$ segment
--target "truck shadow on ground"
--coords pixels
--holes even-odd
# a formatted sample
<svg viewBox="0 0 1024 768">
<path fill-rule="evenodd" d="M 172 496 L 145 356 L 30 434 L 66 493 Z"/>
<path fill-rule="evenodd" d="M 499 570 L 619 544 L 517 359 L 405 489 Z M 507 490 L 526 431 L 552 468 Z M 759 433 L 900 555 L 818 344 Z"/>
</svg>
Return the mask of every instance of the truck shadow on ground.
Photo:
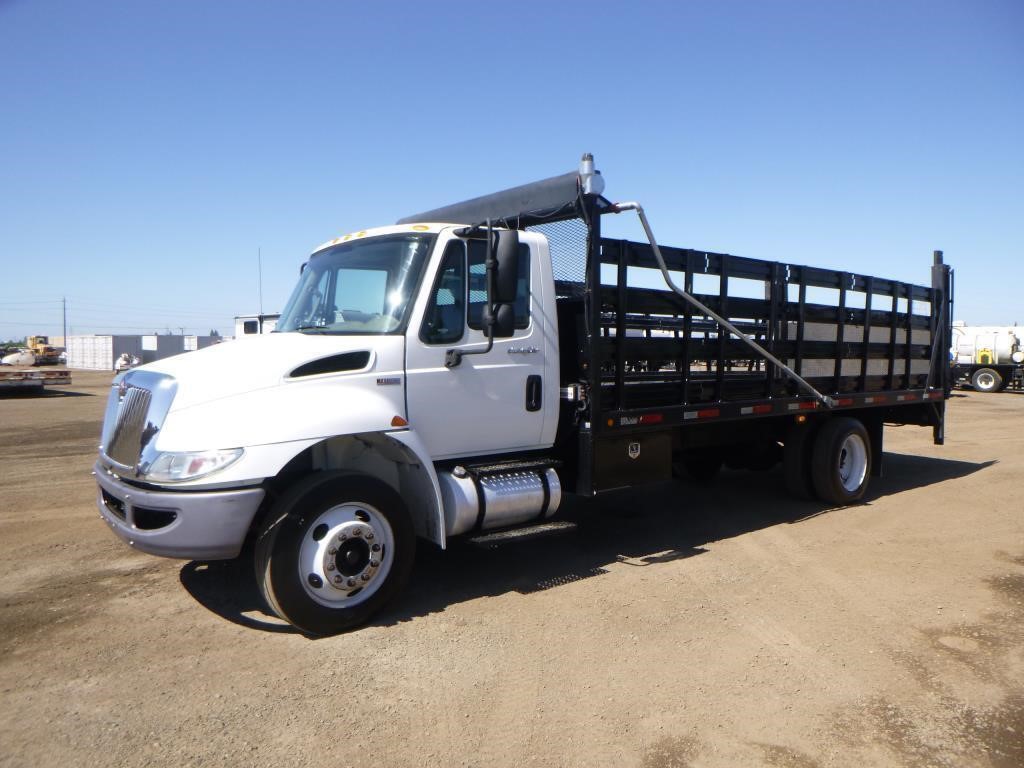
<svg viewBox="0 0 1024 768">
<path fill-rule="evenodd" d="M 50 390 L 46 389 L 40 390 L 30 388 L 20 389 L 15 388 L 7 391 L 0 390 L 0 399 L 22 400 L 27 399 L 47 399 L 77 397 L 95 397 L 96 393 L 89 392 Z"/>
<path fill-rule="evenodd" d="M 883 456 L 883 477 L 872 477 L 864 502 L 868 503 L 879 498 L 951 479 L 962 477 L 987 468 L 997 463 L 995 459 L 981 462 L 969 462 L 929 457 L 912 454 L 902 454 L 885 452 Z"/>
<path fill-rule="evenodd" d="M 605 574 L 609 565 L 617 563 L 632 567 L 651 567 L 705 553 L 707 544 L 781 524 L 796 524 L 822 514 L 841 514 L 841 510 L 824 508 L 820 503 L 796 501 L 787 495 L 780 467 L 767 472 L 724 471 L 715 483 L 707 486 L 675 482 L 615 493 L 592 500 L 567 498 L 557 519 L 563 524 L 548 529 L 506 536 L 485 536 L 450 541 L 447 552 L 421 542 L 409 586 L 393 605 L 383 611 L 370 625 L 383 627 L 439 612 L 456 603 L 513 592 L 529 594 Z M 272 617 L 255 584 L 251 557 L 232 561 L 190 562 L 180 570 L 181 583 L 197 602 L 223 618 L 246 627 L 273 632 L 296 632 Z M 874 478 L 865 502 L 981 471 L 996 462 L 970 462 L 886 453 L 884 478 Z"/>
</svg>

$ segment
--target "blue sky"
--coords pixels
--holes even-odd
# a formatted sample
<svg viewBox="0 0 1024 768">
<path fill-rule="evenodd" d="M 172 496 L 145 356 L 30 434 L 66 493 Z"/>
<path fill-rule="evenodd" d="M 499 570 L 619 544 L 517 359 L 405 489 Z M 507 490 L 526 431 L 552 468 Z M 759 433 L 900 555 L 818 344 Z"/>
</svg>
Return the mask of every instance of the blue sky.
<svg viewBox="0 0 1024 768">
<path fill-rule="evenodd" d="M 231 331 L 232 316 L 258 310 L 257 252 L 263 253 L 263 310 L 281 310 L 307 252 L 338 234 L 391 222 L 404 215 L 573 169 L 582 151 L 592 151 L 607 180 L 607 197 L 642 201 L 660 242 L 928 283 L 932 249 L 943 249 L 957 273 L 957 317 L 976 323 L 1024 323 L 1024 4 L 1018 0 L 910 1 L 528 2 L 152 2 L 0 0 L 0 339 L 61 331 L 61 297 L 67 297 L 70 332 Z M 641 238 L 635 219 L 618 218 L 610 234 Z"/>
</svg>

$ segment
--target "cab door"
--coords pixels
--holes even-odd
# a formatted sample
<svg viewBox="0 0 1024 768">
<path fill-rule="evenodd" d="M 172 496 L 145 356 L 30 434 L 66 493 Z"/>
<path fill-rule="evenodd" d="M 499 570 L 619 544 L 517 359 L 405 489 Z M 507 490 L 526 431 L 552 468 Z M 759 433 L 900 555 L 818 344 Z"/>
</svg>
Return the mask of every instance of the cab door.
<svg viewBox="0 0 1024 768">
<path fill-rule="evenodd" d="M 454 238 L 439 244 L 440 254 L 435 271 L 424 280 L 429 291 L 409 329 L 407 348 L 407 390 L 408 420 L 434 459 L 451 458 L 540 448 L 545 431 L 545 393 L 550 397 L 545 364 L 548 347 L 543 319 L 534 293 L 541 284 L 536 244 L 521 243 L 514 335 L 495 339 L 491 351 L 474 355 L 488 346 L 483 324 L 483 311 L 486 301 L 485 256 L 487 247 L 483 240 Z M 445 368 L 446 352 L 455 348 L 464 353 L 458 366 Z"/>
</svg>

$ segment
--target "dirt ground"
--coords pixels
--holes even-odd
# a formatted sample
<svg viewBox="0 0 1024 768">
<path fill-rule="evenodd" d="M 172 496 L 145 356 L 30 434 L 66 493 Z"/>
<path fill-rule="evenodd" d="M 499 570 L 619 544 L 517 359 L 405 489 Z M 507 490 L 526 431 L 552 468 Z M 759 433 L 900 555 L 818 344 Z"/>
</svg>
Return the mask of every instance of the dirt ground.
<svg viewBox="0 0 1024 768">
<path fill-rule="evenodd" d="M 959 393 L 950 403 L 946 447 L 932 446 L 930 428 L 886 428 L 885 477 L 875 480 L 863 506 L 829 510 L 787 498 L 780 469 L 758 474 L 727 471 L 712 488 L 672 484 L 570 507 L 571 525 L 542 537 L 459 544 L 445 553 L 421 546 L 411 588 L 375 624 L 342 636 L 311 641 L 263 613 L 246 563 L 188 563 L 140 555 L 118 542 L 95 512 L 91 470 L 110 375 L 75 371 L 73 384 L 44 395 L 0 396 L 0 766 L 529 766 L 638 766 L 642 768 L 886 766 L 1022 766 L 1024 758 L 1024 395 Z"/>
</svg>

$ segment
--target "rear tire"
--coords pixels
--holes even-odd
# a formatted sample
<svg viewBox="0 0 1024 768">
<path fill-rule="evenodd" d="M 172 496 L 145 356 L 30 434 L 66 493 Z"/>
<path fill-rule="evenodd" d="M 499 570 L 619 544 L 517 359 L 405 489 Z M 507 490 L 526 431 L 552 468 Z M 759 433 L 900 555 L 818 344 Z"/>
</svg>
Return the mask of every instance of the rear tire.
<svg viewBox="0 0 1024 768">
<path fill-rule="evenodd" d="M 868 433 L 862 423 L 852 418 L 838 417 L 825 421 L 814 440 L 814 450 L 811 464 L 813 484 L 818 497 L 824 502 L 841 506 L 854 503 L 863 497 L 868 485 L 871 462 L 871 443 Z"/>
<path fill-rule="evenodd" d="M 988 368 L 980 368 L 972 375 L 972 385 L 975 390 L 981 392 L 996 392 L 1001 390 L 1003 382 L 1001 375 L 995 370 Z"/>
<path fill-rule="evenodd" d="M 362 625 L 397 594 L 409 577 L 415 552 L 415 536 L 409 515 L 398 493 L 382 482 L 368 476 L 318 472 L 299 482 L 276 502 L 257 538 L 254 554 L 256 578 L 268 606 L 281 618 L 312 636 L 333 634 Z"/>
</svg>

